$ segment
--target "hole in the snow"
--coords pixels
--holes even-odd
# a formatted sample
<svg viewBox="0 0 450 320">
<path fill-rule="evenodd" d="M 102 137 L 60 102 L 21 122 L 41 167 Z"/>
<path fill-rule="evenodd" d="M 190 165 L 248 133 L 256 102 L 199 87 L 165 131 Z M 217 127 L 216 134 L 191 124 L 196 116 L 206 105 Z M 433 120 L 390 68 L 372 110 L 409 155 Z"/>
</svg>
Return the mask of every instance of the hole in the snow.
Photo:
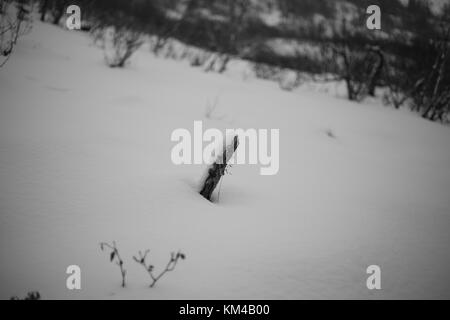
<svg viewBox="0 0 450 320">
<path fill-rule="evenodd" d="M 336 135 L 334 133 L 331 129 L 327 129 L 325 132 L 327 136 L 331 138 L 336 139 Z"/>
</svg>

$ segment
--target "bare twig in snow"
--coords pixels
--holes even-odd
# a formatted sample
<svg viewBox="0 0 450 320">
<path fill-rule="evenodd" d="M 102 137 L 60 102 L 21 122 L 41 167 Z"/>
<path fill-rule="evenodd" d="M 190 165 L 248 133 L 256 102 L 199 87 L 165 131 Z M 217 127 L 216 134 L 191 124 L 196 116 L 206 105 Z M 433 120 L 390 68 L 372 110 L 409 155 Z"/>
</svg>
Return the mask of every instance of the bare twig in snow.
<svg viewBox="0 0 450 320">
<path fill-rule="evenodd" d="M 133 256 L 133 259 L 144 267 L 150 276 L 152 280 L 150 287 L 154 287 L 154 286 L 159 279 L 166 273 L 174 270 L 176 266 L 179 259 L 185 260 L 185 254 L 184 254 L 179 251 L 175 254 L 173 251 L 171 254 L 170 259 L 168 263 L 165 268 L 159 275 L 155 276 L 153 272 L 154 272 L 154 266 L 149 264 L 147 264 L 146 259 L 147 255 L 149 252 L 149 250 L 146 250 L 143 254 L 140 250 L 139 253 L 138 251 L 139 257 Z"/>
<path fill-rule="evenodd" d="M 121 274 L 122 280 L 122 287 L 125 287 L 125 283 L 126 271 L 123 265 L 124 265 L 123 261 L 120 256 L 117 248 L 116 244 L 114 240 L 111 244 L 105 242 L 101 242 L 100 245 L 101 250 L 104 251 L 105 249 L 109 249 L 110 251 L 110 261 L 115 263 L 119 266 Z"/>
</svg>

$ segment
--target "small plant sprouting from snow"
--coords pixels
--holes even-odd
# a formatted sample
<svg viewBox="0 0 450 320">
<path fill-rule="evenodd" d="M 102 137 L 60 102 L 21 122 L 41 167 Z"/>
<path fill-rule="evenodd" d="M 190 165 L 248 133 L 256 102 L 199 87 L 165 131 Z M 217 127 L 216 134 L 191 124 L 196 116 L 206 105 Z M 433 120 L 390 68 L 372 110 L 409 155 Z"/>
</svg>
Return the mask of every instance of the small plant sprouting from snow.
<svg viewBox="0 0 450 320">
<path fill-rule="evenodd" d="M 37 291 L 31 291 L 27 293 L 27 296 L 26 296 L 22 299 L 17 296 L 14 296 L 9 299 L 12 300 L 40 300 L 41 298 L 41 296 L 39 292 Z"/>
<path fill-rule="evenodd" d="M 139 257 L 133 256 L 133 259 L 138 263 L 143 266 L 150 276 L 152 281 L 149 287 L 154 287 L 157 281 L 165 274 L 170 271 L 173 271 L 175 268 L 179 259 L 183 260 L 186 258 L 185 254 L 179 251 L 175 254 L 174 252 L 171 253 L 169 261 L 165 268 L 159 275 L 155 276 L 154 271 L 154 266 L 146 262 L 146 257 L 150 251 L 146 250 L 143 254 L 140 250 L 138 253 Z"/>
<path fill-rule="evenodd" d="M 154 266 L 146 263 L 146 258 L 150 250 L 146 250 L 143 254 L 140 250 L 139 253 L 139 257 L 133 256 L 133 259 L 144 267 L 149 274 L 152 280 L 150 287 L 153 287 L 158 280 L 167 272 L 174 270 L 180 258 L 182 261 L 186 258 L 185 254 L 179 251 L 176 253 L 172 252 L 168 263 L 163 271 L 157 275 L 154 274 Z M 115 264 L 119 266 L 122 278 L 122 287 L 125 287 L 125 283 L 126 271 L 124 268 L 124 263 L 122 259 L 119 254 L 115 241 L 113 241 L 112 244 L 104 242 L 100 242 L 100 247 L 102 251 L 109 250 L 109 258 L 111 262 L 115 262 Z"/>
<path fill-rule="evenodd" d="M 107 242 L 102 242 L 100 243 L 100 247 L 102 251 L 108 250 L 110 251 L 110 255 L 109 256 L 110 262 L 114 262 L 119 266 L 121 274 L 122 279 L 122 283 L 121 286 L 125 288 L 125 283 L 126 271 L 124 268 L 124 263 L 121 257 L 120 257 L 118 249 L 117 249 L 115 241 L 113 241 L 112 244 L 106 243 Z"/>
</svg>

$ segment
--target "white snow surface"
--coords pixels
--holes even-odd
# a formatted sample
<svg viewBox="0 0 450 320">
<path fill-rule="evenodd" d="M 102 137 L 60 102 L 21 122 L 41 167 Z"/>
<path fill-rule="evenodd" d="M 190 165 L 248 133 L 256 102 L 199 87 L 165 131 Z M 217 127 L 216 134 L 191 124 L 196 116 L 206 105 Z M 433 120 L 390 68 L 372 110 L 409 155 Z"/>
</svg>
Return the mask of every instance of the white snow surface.
<svg viewBox="0 0 450 320">
<path fill-rule="evenodd" d="M 43 298 L 58 299 L 313 299 L 450 298 L 450 127 L 426 121 L 414 114 L 385 107 L 375 101 L 359 104 L 328 94 L 300 88 L 290 92 L 283 91 L 273 82 L 208 73 L 180 62 L 154 57 L 145 46 L 132 59 L 131 65 L 124 69 L 111 69 L 104 65 L 102 53 L 85 34 L 35 22 L 32 32 L 21 39 L 11 59 L 0 71 L 0 297 L 23 296 L 30 290 L 38 290 Z M 280 129 L 280 170 L 276 176 L 259 176 L 259 165 L 235 165 L 223 181 L 219 202 L 210 203 L 197 193 L 196 184 L 206 166 L 172 164 L 170 135 L 175 128 L 193 129 L 193 120 L 204 120 L 204 127 Z M 151 249 L 149 259 L 158 272 L 167 263 L 170 251 L 182 250 L 188 256 L 152 288 L 146 271 L 131 258 L 146 248 Z M 128 272 L 126 288 L 121 288 L 119 268 L 110 263 L 106 252 L 100 252 L 99 241 L 116 241 Z M 82 271 L 81 290 L 67 290 L 66 285 L 66 267 L 73 264 L 80 265 Z M 368 290 L 366 268 L 373 263 L 381 267 L 381 290 Z M 220 119 L 205 119 L 206 102 L 217 96 Z"/>
</svg>

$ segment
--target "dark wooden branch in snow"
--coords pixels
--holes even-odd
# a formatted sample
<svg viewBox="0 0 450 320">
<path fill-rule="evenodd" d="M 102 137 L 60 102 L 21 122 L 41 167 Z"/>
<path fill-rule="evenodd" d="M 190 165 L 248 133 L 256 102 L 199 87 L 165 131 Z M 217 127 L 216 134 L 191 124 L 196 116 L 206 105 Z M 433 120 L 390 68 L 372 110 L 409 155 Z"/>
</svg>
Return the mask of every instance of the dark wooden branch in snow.
<svg viewBox="0 0 450 320">
<path fill-rule="evenodd" d="M 152 265 L 147 264 L 146 259 L 147 255 L 149 252 L 149 250 L 146 250 L 143 254 L 140 250 L 139 253 L 139 257 L 133 256 L 133 259 L 144 267 L 150 276 L 152 280 L 150 287 L 153 287 L 158 280 L 166 273 L 174 270 L 176 266 L 178 261 L 180 258 L 183 260 L 185 259 L 185 255 L 179 251 L 175 254 L 174 252 L 171 253 L 171 257 L 168 263 L 165 268 L 160 274 L 156 276 L 153 274 L 154 266 Z"/>
<path fill-rule="evenodd" d="M 123 266 L 124 263 L 119 254 L 115 241 L 114 240 L 112 244 L 105 243 L 107 242 L 102 242 L 100 243 L 100 247 L 102 251 L 106 248 L 110 250 L 110 261 L 112 262 L 115 260 L 120 269 L 122 278 L 122 287 L 125 287 L 125 283 L 126 271 Z"/>
<path fill-rule="evenodd" d="M 211 197 L 214 190 L 218 184 L 222 176 L 225 174 L 227 165 L 228 162 L 237 148 L 239 143 L 237 134 L 236 136 L 234 136 L 232 144 L 225 146 L 222 152 L 213 164 L 209 167 L 208 171 L 207 176 L 204 181 L 200 193 L 202 196 L 211 201 Z"/>
</svg>

